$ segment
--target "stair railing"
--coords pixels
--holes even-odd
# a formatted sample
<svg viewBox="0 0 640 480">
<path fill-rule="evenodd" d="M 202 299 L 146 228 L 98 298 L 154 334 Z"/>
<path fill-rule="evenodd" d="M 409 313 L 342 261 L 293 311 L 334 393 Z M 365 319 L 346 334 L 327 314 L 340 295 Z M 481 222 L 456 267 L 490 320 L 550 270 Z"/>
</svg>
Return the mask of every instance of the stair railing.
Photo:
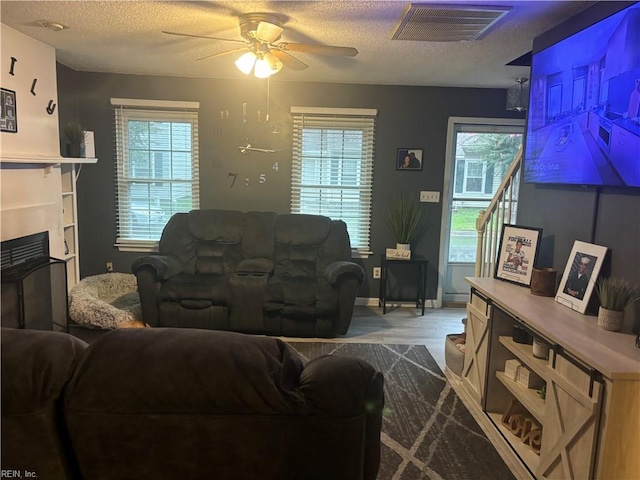
<svg viewBox="0 0 640 480">
<path fill-rule="evenodd" d="M 492 277 L 494 272 L 497 259 L 502 227 L 504 223 L 515 223 L 516 217 L 520 174 L 522 162 L 522 146 L 515 156 L 505 175 L 503 180 L 486 210 L 481 210 L 476 220 L 477 240 L 475 271 L 475 277 Z"/>
</svg>

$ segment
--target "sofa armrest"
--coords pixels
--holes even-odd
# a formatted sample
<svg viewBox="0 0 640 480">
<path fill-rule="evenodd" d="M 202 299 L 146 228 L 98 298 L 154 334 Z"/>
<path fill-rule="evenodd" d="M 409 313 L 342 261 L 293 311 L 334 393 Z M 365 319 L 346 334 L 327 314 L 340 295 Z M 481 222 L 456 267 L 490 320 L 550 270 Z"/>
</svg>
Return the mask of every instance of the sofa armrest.
<svg viewBox="0 0 640 480">
<path fill-rule="evenodd" d="M 142 267 L 149 267 L 156 272 L 155 273 L 157 280 L 166 280 L 182 272 L 184 267 L 180 261 L 176 257 L 169 255 L 150 255 L 146 256 L 143 256 L 135 260 L 132 265 L 132 271 L 135 275 Z"/>
<path fill-rule="evenodd" d="M 305 366 L 300 378 L 300 390 L 312 412 L 343 418 L 363 416 L 365 425 L 363 449 L 365 453 L 362 479 L 373 480 L 377 477 L 380 460 L 380 434 L 382 426 L 382 415 L 384 404 L 384 375 L 368 363 L 360 359 L 329 355 L 310 360 Z"/>
<path fill-rule="evenodd" d="M 336 284 L 342 275 L 351 274 L 355 276 L 360 285 L 364 280 L 364 271 L 361 266 L 353 262 L 345 261 L 338 261 L 330 264 L 325 268 L 324 273 L 325 277 L 332 285 Z"/>
</svg>

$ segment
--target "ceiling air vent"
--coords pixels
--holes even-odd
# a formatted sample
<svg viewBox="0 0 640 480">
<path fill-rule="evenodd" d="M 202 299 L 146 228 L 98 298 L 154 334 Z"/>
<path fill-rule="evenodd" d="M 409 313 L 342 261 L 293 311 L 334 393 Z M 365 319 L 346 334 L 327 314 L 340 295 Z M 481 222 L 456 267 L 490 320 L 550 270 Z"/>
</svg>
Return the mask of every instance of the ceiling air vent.
<svg viewBox="0 0 640 480">
<path fill-rule="evenodd" d="M 394 40 L 441 42 L 469 41 L 478 39 L 483 35 L 505 15 L 510 11 L 511 7 L 476 5 L 412 4 L 392 38 Z"/>
</svg>

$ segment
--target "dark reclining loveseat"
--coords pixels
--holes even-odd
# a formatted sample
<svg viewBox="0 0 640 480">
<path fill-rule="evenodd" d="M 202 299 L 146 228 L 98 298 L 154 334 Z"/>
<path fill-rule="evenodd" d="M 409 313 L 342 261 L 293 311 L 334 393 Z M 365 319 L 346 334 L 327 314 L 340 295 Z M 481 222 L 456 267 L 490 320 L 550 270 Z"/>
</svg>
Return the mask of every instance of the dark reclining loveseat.
<svg viewBox="0 0 640 480">
<path fill-rule="evenodd" d="M 119 329 L 103 335 L 90 346 L 67 333 L 2 328 L 1 337 L 2 400 L 1 439 L 1 467 L 3 472 L 20 472 L 20 476 L 50 480 L 134 479 L 307 480 L 375 480 L 380 462 L 380 433 L 384 400 L 382 375 L 364 360 L 340 356 L 323 356 L 303 364 L 296 352 L 279 339 L 228 332 L 191 329 Z"/>
<path fill-rule="evenodd" d="M 246 212 L 223 210 L 195 210 L 188 213 L 175 214 L 164 228 L 159 246 L 159 254 L 143 256 L 133 263 L 132 272 L 136 274 L 144 321 L 153 327 L 189 327 L 275 335 L 331 337 L 348 332 L 357 291 L 364 278 L 363 268 L 351 261 L 351 248 L 346 224 L 323 216 L 266 212 Z"/>
</svg>

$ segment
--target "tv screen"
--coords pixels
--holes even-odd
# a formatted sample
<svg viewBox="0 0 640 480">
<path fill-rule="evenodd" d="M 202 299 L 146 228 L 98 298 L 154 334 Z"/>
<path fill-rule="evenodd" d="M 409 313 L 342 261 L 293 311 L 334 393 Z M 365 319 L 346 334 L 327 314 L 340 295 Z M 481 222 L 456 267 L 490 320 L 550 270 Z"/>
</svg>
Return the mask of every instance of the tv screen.
<svg viewBox="0 0 640 480">
<path fill-rule="evenodd" d="M 531 183 L 566 184 L 596 186 L 623 186 L 640 187 L 640 3 L 636 3 L 542 50 L 533 52 L 524 159 L 524 181 Z"/>
</svg>

